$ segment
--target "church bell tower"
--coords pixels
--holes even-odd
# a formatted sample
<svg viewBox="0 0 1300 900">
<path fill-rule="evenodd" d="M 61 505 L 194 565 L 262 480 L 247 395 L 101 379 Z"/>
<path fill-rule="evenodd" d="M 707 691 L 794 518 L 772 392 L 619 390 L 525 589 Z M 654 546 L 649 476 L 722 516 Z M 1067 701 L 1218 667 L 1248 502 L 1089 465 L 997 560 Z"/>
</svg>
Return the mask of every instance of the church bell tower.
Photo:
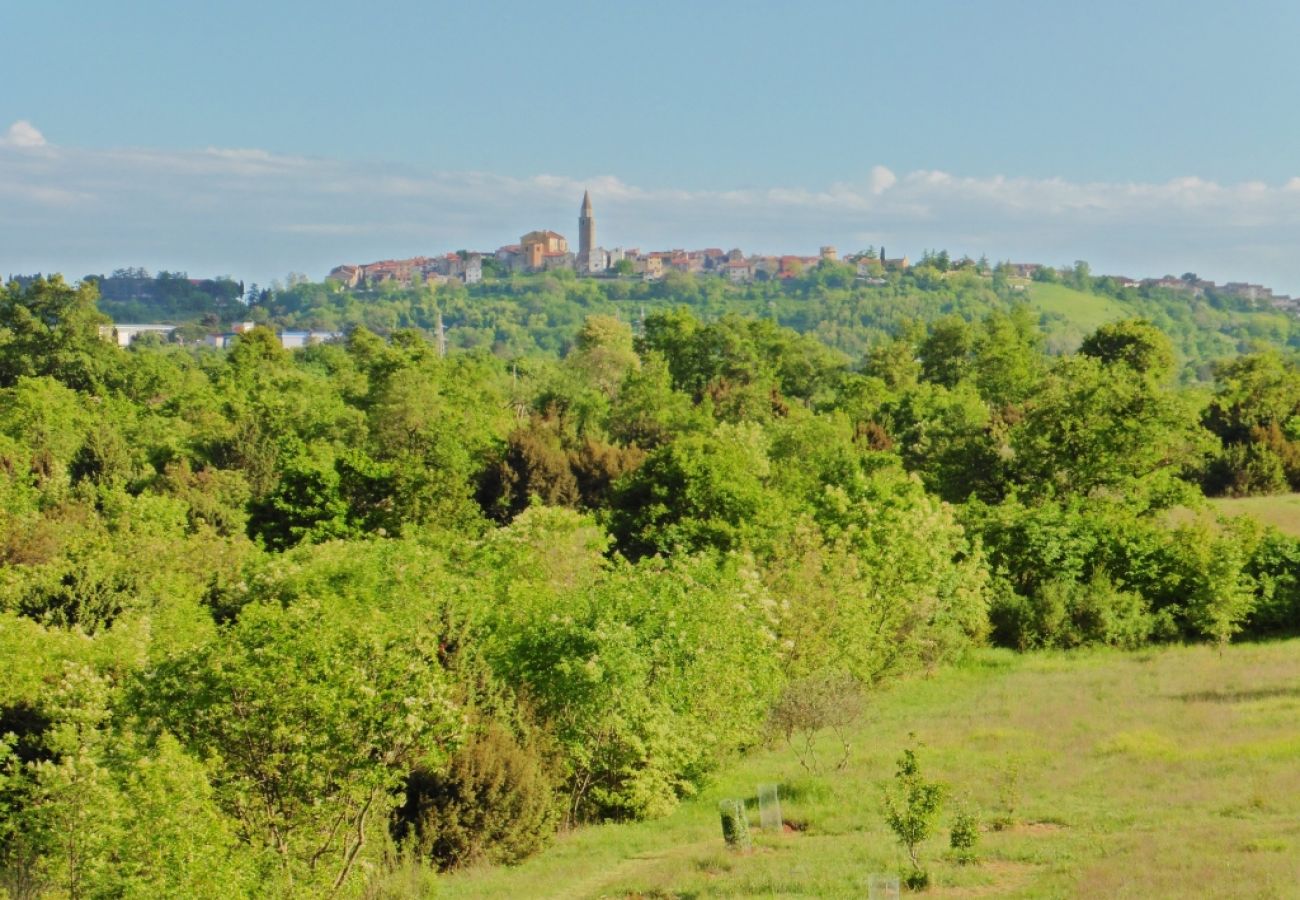
<svg viewBox="0 0 1300 900">
<path fill-rule="evenodd" d="M 579 222 L 579 250 L 578 257 L 584 264 L 590 259 L 590 255 L 595 246 L 595 225 L 589 192 L 584 191 L 584 195 L 580 211 Z"/>
</svg>

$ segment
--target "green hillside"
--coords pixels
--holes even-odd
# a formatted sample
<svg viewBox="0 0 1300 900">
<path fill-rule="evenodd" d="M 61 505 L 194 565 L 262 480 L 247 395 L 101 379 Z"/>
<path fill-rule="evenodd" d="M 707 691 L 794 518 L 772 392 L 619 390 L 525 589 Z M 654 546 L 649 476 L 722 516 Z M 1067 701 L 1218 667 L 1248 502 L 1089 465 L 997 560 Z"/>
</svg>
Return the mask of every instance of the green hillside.
<svg viewBox="0 0 1300 900">
<path fill-rule="evenodd" d="M 585 318 L 596 314 L 613 316 L 635 325 L 654 313 L 685 306 L 705 322 L 728 315 L 768 319 L 810 336 L 860 365 L 883 344 L 917 324 L 954 316 L 973 323 L 1026 308 L 1036 315 L 1051 354 L 1072 353 L 1086 336 L 1105 323 L 1127 318 L 1146 318 L 1172 338 L 1186 380 L 1207 380 L 1212 362 L 1260 346 L 1290 347 L 1300 344 L 1300 331 L 1293 316 L 1234 297 L 1193 294 L 1154 287 L 1122 287 L 1112 279 L 1076 278 L 1065 272 L 1059 281 L 1033 282 L 961 269 L 943 273 L 925 265 L 878 280 L 859 279 L 853 267 L 831 264 L 812 268 L 799 277 L 737 285 L 715 275 L 672 272 L 655 282 L 636 278 L 576 278 L 569 272 L 485 277 L 481 283 L 405 286 L 392 282 L 349 289 L 335 282 L 302 282 L 257 292 L 237 316 L 288 330 L 347 331 L 359 325 L 384 336 L 408 328 L 433 340 L 442 327 L 449 351 L 486 350 L 502 358 L 564 355 Z M 232 314 L 215 303 L 190 308 L 188 318 L 156 298 L 145 298 L 128 308 L 135 319 L 185 322 L 177 337 L 192 341 L 212 330 L 214 321 L 228 322 Z M 100 308 L 121 321 L 123 305 L 101 298 Z"/>
<path fill-rule="evenodd" d="M 842 771 L 810 776 L 785 747 L 756 753 L 725 772 L 716 785 L 663 821 L 582 829 L 522 866 L 463 873 L 440 882 L 445 897 L 864 897 L 869 874 L 902 870 L 903 856 L 884 824 L 880 799 L 910 732 L 924 745 L 919 755 L 925 776 L 947 782 L 951 793 L 938 835 L 927 841 L 924 858 L 935 861 L 933 896 L 1086 897 L 1290 897 L 1300 879 L 1300 745 L 1295 726 L 1300 700 L 1300 642 L 1231 647 L 1221 655 L 1210 647 L 1025 656 L 985 651 L 964 667 L 906 683 L 880 699 L 853 733 L 851 760 Z M 755 831 L 756 850 L 746 855 L 726 851 L 715 810 L 720 797 L 752 797 L 762 782 L 780 782 L 785 793 L 784 817 L 799 830 L 778 834 Z M 951 810 L 960 801 L 979 811 L 985 823 L 977 865 L 962 866 L 944 858 Z M 1001 831 L 988 827 L 998 816 L 1011 819 Z M 834 743 L 827 738 L 819 748 L 829 760 Z"/>
<path fill-rule="evenodd" d="M 1045 314 L 1062 317 L 1082 334 L 1087 334 L 1105 323 L 1136 315 L 1135 310 L 1118 300 L 1101 294 L 1083 292 L 1061 284 L 1049 283 L 1030 283 L 1024 293 L 1031 307 Z"/>
</svg>

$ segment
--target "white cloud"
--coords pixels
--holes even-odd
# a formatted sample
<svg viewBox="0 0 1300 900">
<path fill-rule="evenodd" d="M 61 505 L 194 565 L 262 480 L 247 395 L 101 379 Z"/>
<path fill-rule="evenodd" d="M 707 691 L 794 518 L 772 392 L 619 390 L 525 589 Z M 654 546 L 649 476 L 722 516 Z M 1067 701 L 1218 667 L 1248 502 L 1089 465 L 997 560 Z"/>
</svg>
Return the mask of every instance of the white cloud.
<svg viewBox="0 0 1300 900">
<path fill-rule="evenodd" d="M 870 189 L 873 194 L 878 195 L 892 187 L 897 183 L 897 177 L 891 170 L 881 165 L 877 165 L 872 168 L 869 181 Z"/>
<path fill-rule="evenodd" d="M 44 136 L 36 127 L 26 120 L 18 120 L 11 125 L 0 139 L 0 146 L 15 148 L 37 148 L 46 146 L 47 142 Z"/>
<path fill-rule="evenodd" d="M 483 172 L 456 172 L 285 155 L 254 149 L 211 148 L 186 152 L 138 149 L 91 150 L 49 146 L 31 124 L 19 121 L 0 138 L 0 273 L 61 270 L 73 277 L 126 265 L 188 270 L 197 275 L 228 273 L 260 282 L 294 269 L 321 275 L 337 263 L 474 248 L 490 250 L 540 226 L 572 234 L 583 189 L 593 192 L 600 242 L 607 246 L 671 247 L 738 246 L 753 252 L 814 252 L 820 244 L 836 243 L 846 252 L 873 242 L 915 256 L 926 248 L 1053 263 L 1089 258 L 1095 270 L 1145 276 L 1192 271 L 1221 280 L 1255 280 L 1300 293 L 1300 260 L 1291 250 L 1300 240 L 1300 177 L 1276 186 L 1250 180 L 1229 184 L 1191 176 L 1160 182 L 1088 182 L 1007 175 L 973 177 L 929 169 L 897 174 L 882 165 L 828 186 L 792 184 L 742 188 L 727 185 L 701 190 L 631 184 L 611 173 L 578 177 L 548 173 L 520 176 Z"/>
</svg>

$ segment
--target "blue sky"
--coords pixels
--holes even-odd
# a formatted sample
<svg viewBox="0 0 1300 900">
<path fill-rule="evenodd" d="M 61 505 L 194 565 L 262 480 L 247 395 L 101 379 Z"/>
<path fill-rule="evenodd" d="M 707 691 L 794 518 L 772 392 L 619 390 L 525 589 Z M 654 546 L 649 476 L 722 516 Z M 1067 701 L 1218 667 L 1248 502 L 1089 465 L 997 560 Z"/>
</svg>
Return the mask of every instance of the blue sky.
<svg viewBox="0 0 1300 900">
<path fill-rule="evenodd" d="M 1100 271 L 1259 280 L 1300 293 L 1300 157 L 1300 103 L 1300 4 L 1171 2 L 937 2 L 553 3 L 245 0 L 211 3 L 0 0 L 0 273 L 59 269 L 73 276 L 128 264 L 265 280 L 297 270 L 318 278 L 333 263 L 508 243 L 533 226 L 572 232 L 582 187 L 592 186 L 602 244 L 632 246 L 738 246 L 764 252 L 881 244 L 917 255 L 926 248 L 1062 263 L 1085 257 Z"/>
</svg>

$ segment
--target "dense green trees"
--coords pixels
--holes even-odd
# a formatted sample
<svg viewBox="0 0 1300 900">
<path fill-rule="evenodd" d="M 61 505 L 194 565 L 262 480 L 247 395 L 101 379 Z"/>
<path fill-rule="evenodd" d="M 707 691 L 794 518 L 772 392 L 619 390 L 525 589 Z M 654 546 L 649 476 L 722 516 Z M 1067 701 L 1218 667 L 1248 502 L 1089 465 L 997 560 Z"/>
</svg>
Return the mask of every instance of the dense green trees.
<svg viewBox="0 0 1300 900">
<path fill-rule="evenodd" d="M 950 262 L 946 273 L 930 263 L 908 271 L 878 271 L 872 280 L 856 278 L 853 268 L 836 264 L 811 267 L 800 276 L 733 286 L 720 277 L 670 273 L 660 281 L 560 278 L 555 274 L 487 278 L 480 285 L 403 288 L 393 283 L 349 292 L 337 283 L 298 283 L 266 293 L 248 312 L 248 317 L 294 328 L 348 329 L 359 326 L 385 334 L 402 329 L 420 329 L 431 340 L 442 320 L 451 348 L 480 348 L 511 358 L 566 352 L 588 316 L 604 314 L 633 324 L 684 305 L 701 320 L 714 321 L 728 314 L 770 320 L 810 336 L 860 365 L 910 321 L 928 322 L 949 317 L 975 323 L 993 311 L 1016 315 L 1026 311 L 1025 286 L 1001 263 L 990 274 L 971 261 Z M 1114 279 L 1093 277 L 1085 265 L 1060 272 L 1044 266 L 1039 277 L 1103 296 L 1070 298 L 1069 303 L 1094 304 L 1112 316 L 1117 302 L 1133 316 L 1147 319 L 1172 339 L 1181 378 L 1208 381 L 1212 362 L 1262 343 L 1297 346 L 1299 339 L 1292 317 L 1246 300 L 1211 292 L 1204 296 L 1152 286 L 1124 287 Z M 1078 317 L 1055 310 L 1055 301 L 1029 317 L 1055 352 L 1073 351 L 1088 333 L 1092 310 L 1080 309 Z"/>
<path fill-rule="evenodd" d="M 1184 387 L 1160 323 L 1122 322 L 1097 330 L 1075 355 L 1048 356 L 1037 322 L 958 264 L 947 316 L 916 316 L 895 276 L 878 297 L 900 324 L 867 350 L 855 325 L 826 346 L 826 324 L 861 300 L 835 270 L 750 291 L 822 316 L 805 335 L 726 309 L 730 288 L 701 279 L 654 285 L 528 278 L 473 312 L 501 355 L 456 343 L 445 358 L 417 332 L 352 330 L 345 342 L 286 353 L 268 328 L 246 333 L 228 352 L 163 345 L 120 349 L 98 338 L 93 291 L 54 280 L 6 288 L 0 308 L 0 742 L 0 884 L 13 895 L 200 896 L 214 883 L 230 896 L 365 894 L 401 858 L 437 867 L 517 859 L 541 846 L 557 824 L 659 815 L 699 789 L 724 759 L 758 742 L 791 686 L 830 684 L 864 692 L 953 659 L 985 639 L 1020 648 L 1204 640 L 1294 630 L 1300 623 L 1300 544 L 1275 532 L 1196 518 L 1198 484 L 1239 492 L 1284 485 L 1296 472 L 1296 366 L 1279 352 L 1252 353 L 1218 365 L 1212 391 Z M 391 292 L 376 300 L 396 324 L 472 307 L 468 295 Z M 334 288 L 301 285 L 275 296 L 301 312 L 360 300 Z M 618 284 L 658 304 L 634 328 L 601 306 Z M 717 308 L 708 321 L 668 304 L 670 290 Z M 523 337 L 556 353 L 514 355 Z"/>
</svg>

